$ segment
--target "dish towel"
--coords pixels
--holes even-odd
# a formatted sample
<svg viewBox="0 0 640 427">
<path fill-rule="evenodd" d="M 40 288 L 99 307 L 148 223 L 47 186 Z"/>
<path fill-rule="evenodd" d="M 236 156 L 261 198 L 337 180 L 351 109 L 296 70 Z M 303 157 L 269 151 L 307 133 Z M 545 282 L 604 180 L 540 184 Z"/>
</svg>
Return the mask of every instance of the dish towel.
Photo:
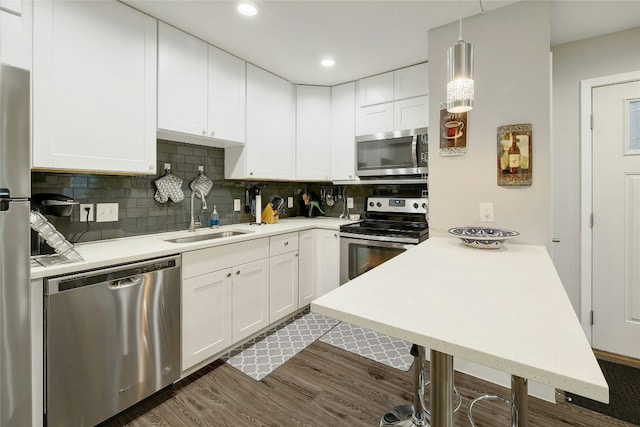
<svg viewBox="0 0 640 427">
<path fill-rule="evenodd" d="M 210 191 L 214 183 L 206 176 L 205 176 L 203 171 L 199 169 L 198 176 L 191 181 L 189 185 L 192 191 L 198 188 L 202 193 L 206 197 Z M 195 195 L 197 198 L 201 198 L 200 192 L 196 192 Z"/>
<path fill-rule="evenodd" d="M 184 194 L 181 187 L 183 182 L 183 180 L 172 174 L 168 168 L 164 175 L 154 181 L 157 189 L 153 199 L 160 203 L 165 203 L 169 200 L 179 204 L 184 198 Z"/>
</svg>

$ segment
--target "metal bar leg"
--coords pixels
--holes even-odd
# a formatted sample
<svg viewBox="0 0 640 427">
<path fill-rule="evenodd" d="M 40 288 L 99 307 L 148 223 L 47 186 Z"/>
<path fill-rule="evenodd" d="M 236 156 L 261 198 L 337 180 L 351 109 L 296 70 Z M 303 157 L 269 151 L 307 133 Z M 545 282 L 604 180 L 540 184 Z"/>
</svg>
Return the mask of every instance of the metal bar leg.
<svg viewBox="0 0 640 427">
<path fill-rule="evenodd" d="M 402 405 L 389 409 L 382 417 L 380 423 L 380 427 L 425 427 L 429 426 L 429 415 L 424 406 L 425 372 L 425 348 L 414 344 L 411 349 L 411 354 L 414 358 L 413 370 L 414 388 L 414 405 Z"/>
<path fill-rule="evenodd" d="M 453 427 L 453 377 L 454 373 L 453 364 L 453 356 L 433 350 L 430 351 L 431 362 L 431 385 L 430 389 L 431 397 L 431 427 Z"/>
<path fill-rule="evenodd" d="M 513 375 L 511 377 L 511 409 L 512 427 L 528 427 L 528 383 L 527 379 Z"/>
<path fill-rule="evenodd" d="M 429 417 L 426 409 L 424 405 L 425 369 L 425 348 L 422 346 L 416 345 L 417 353 L 414 357 L 414 412 L 412 418 L 413 426 L 429 426 Z"/>
</svg>

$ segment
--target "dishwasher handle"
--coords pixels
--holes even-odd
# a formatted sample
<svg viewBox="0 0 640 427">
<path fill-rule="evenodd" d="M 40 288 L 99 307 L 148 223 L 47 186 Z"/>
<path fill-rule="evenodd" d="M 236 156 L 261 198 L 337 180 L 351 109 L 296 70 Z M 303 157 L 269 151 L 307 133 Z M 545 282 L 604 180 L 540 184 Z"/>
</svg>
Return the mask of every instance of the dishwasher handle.
<svg viewBox="0 0 640 427">
<path fill-rule="evenodd" d="M 152 273 L 163 270 L 177 269 L 181 269 L 181 258 L 179 254 L 167 257 L 135 262 L 130 264 L 118 265 L 102 269 L 77 273 L 72 275 L 45 279 L 45 291 L 47 295 L 52 295 L 92 285 L 107 285 L 109 289 L 119 289 L 136 285 L 143 282 L 146 274 Z"/>
<path fill-rule="evenodd" d="M 117 290 L 131 287 L 139 285 L 143 282 L 143 274 L 132 276 L 114 281 L 109 282 L 109 290 Z"/>
</svg>

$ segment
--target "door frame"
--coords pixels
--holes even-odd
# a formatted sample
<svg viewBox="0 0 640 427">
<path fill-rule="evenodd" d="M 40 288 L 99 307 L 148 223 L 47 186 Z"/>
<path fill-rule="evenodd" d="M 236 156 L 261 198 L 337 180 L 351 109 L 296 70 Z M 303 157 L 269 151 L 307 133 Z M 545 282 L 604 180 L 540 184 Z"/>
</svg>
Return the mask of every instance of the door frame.
<svg viewBox="0 0 640 427">
<path fill-rule="evenodd" d="M 580 201 L 580 322 L 590 344 L 592 343 L 591 312 L 593 308 L 592 257 L 592 231 L 591 224 L 592 202 L 592 169 L 593 165 L 591 117 L 592 109 L 592 89 L 596 87 L 629 82 L 640 79 L 640 71 L 624 73 L 583 80 L 580 81 Z"/>
</svg>

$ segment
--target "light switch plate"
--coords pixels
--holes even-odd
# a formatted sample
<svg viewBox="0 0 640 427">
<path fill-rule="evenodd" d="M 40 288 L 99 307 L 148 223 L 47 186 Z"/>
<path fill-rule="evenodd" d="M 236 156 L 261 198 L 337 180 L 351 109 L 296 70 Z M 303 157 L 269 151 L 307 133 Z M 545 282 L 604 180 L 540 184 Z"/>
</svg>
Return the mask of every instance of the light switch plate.
<svg viewBox="0 0 640 427">
<path fill-rule="evenodd" d="M 293 208 L 294 204 L 294 198 L 290 196 L 287 199 L 287 208 Z"/>
<path fill-rule="evenodd" d="M 234 199 L 234 212 L 239 212 L 241 209 L 241 200 L 239 199 Z"/>
<path fill-rule="evenodd" d="M 354 207 L 354 199 L 351 197 L 347 197 L 347 208 L 351 209 L 352 208 Z"/>
<path fill-rule="evenodd" d="M 97 203 L 96 206 L 96 222 L 111 222 L 118 221 L 118 215 L 119 203 Z"/>
<path fill-rule="evenodd" d="M 493 222 L 495 221 L 494 216 L 494 204 L 492 203 L 480 203 L 479 206 L 480 221 L 485 222 Z"/>
</svg>

